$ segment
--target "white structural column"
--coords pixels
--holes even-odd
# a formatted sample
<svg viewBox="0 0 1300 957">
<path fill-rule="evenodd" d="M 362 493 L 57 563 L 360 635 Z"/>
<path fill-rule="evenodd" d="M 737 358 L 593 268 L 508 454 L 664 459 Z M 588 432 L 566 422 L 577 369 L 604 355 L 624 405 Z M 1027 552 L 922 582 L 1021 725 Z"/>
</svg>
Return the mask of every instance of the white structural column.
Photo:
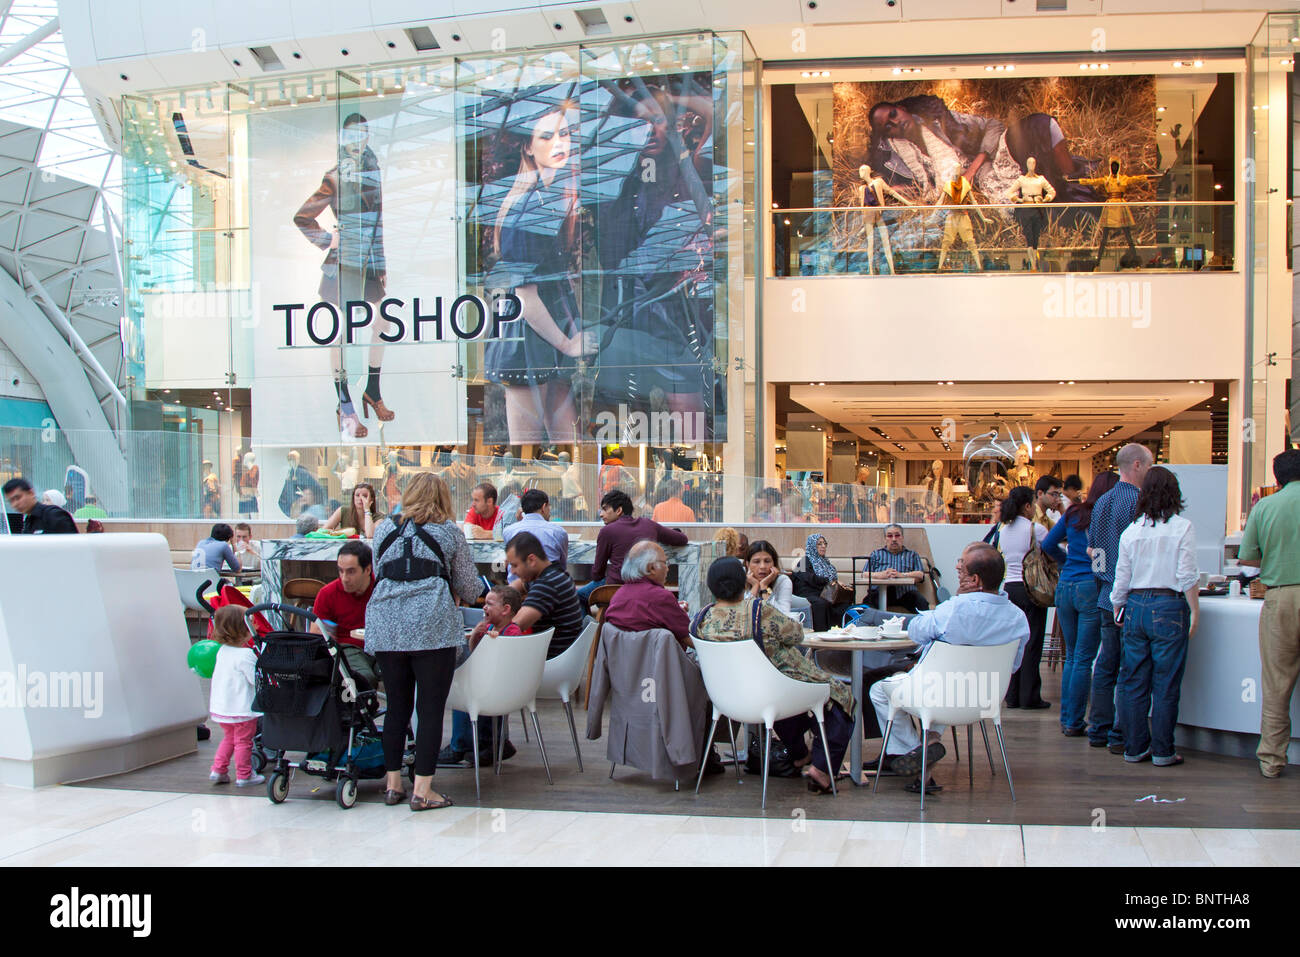
<svg viewBox="0 0 1300 957">
<path fill-rule="evenodd" d="M 112 513 L 127 509 L 127 470 L 125 458 L 93 389 L 83 372 L 81 360 L 51 322 L 7 272 L 0 270 L 0 338 L 38 382 L 77 463 L 89 473 L 102 505 Z"/>
</svg>

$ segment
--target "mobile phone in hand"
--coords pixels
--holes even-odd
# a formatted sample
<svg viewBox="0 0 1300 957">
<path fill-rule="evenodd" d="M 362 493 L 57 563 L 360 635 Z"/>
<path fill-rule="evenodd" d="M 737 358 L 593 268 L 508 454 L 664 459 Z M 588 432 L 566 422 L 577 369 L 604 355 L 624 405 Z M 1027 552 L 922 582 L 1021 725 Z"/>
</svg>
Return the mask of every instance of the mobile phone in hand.
<svg viewBox="0 0 1300 957">
<path fill-rule="evenodd" d="M 1116 625 L 1122 624 L 1125 612 L 1125 607 L 1123 606 L 1115 610 L 1113 617 Z"/>
</svg>

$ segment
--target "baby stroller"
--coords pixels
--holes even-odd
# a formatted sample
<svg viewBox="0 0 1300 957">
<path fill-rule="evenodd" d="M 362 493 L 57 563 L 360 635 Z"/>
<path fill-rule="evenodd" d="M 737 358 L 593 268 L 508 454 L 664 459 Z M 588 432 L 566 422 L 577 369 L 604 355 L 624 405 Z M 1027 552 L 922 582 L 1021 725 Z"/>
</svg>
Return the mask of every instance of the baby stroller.
<svg viewBox="0 0 1300 957">
<path fill-rule="evenodd" d="M 268 753 L 271 770 L 267 780 L 268 799 L 277 804 L 286 799 L 294 770 L 336 781 L 335 798 L 341 809 L 355 806 L 359 780 L 382 778 L 385 772 L 376 718 L 381 715 L 377 691 L 356 675 L 325 624 L 325 635 L 284 630 L 254 636 L 257 657 L 254 709 L 262 713 L 261 747 Z M 293 606 L 270 603 L 250 607 L 244 613 L 251 630 L 254 616 L 266 611 L 301 617 L 308 624 L 319 621 L 311 611 Z M 409 749 L 403 760 L 409 775 L 414 776 L 414 756 Z M 304 752 L 302 760 L 289 761 L 289 752 Z"/>
</svg>

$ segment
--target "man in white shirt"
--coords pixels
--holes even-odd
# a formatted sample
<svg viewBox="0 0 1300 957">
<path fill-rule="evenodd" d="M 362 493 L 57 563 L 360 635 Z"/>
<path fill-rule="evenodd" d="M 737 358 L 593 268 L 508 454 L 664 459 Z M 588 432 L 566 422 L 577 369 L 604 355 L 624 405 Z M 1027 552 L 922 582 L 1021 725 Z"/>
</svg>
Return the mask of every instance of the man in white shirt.
<svg viewBox="0 0 1300 957">
<path fill-rule="evenodd" d="M 963 645 L 999 645 L 1015 640 L 1018 646 L 1012 670 L 1018 668 L 1030 635 L 1028 622 L 1021 610 L 1009 600 L 1001 588 L 1006 566 L 1001 554 L 990 545 L 980 542 L 966 546 L 957 564 L 958 593 L 932 610 L 920 613 L 906 621 L 907 636 L 920 647 L 922 660 L 928 646 L 937 641 Z M 908 790 L 919 791 L 921 786 L 921 738 L 909 720 L 897 720 L 891 734 L 886 767 L 900 775 L 919 775 Z M 890 696 L 907 675 L 904 671 L 871 684 L 870 696 L 880 727 L 887 727 Z M 940 739 L 945 727 L 936 726 L 931 729 L 928 759 L 931 767 L 947 753 Z M 940 789 L 931 779 L 926 785 L 927 793 Z"/>
<path fill-rule="evenodd" d="M 508 543 L 519 532 L 528 532 L 539 538 L 548 560 L 567 572 L 569 537 L 562 524 L 550 522 L 551 510 L 547 494 L 539 489 L 530 489 L 523 494 L 520 504 L 523 515 L 520 520 L 508 526 L 503 534 L 504 542 Z M 510 585 L 517 586 L 518 579 L 508 575 Z"/>
</svg>

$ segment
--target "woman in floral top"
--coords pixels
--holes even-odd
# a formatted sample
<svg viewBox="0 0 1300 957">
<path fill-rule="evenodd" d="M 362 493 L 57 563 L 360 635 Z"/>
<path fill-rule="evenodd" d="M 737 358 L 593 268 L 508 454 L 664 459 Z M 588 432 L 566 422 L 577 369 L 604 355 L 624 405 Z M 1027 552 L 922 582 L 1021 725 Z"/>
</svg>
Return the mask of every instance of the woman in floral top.
<svg viewBox="0 0 1300 957">
<path fill-rule="evenodd" d="M 774 722 L 774 729 L 789 751 L 796 766 L 808 766 L 808 788 L 815 793 L 831 794 L 831 770 L 840 767 L 853 731 L 855 706 L 850 687 L 817 666 L 800 652 L 799 646 L 804 637 L 802 625 L 770 605 L 753 598 L 745 598 L 746 572 L 744 564 L 737 558 L 721 558 L 710 566 L 707 583 L 716 600 L 700 617 L 695 638 L 711 641 L 753 640 L 754 603 L 760 604 L 759 622 L 764 653 L 781 673 L 798 681 L 830 684 L 830 699 L 823 715 L 830 761 L 820 748 L 809 754 L 803 737 L 808 730 L 816 731 L 816 721 L 807 713 Z"/>
</svg>

